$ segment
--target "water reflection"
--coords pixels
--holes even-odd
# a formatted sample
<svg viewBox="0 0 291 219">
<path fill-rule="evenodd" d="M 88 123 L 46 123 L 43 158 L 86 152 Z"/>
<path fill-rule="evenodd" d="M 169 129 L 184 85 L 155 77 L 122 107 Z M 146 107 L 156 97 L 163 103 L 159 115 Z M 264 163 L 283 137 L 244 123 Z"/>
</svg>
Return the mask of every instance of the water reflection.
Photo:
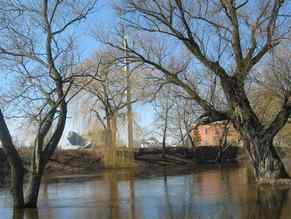
<svg viewBox="0 0 291 219">
<path fill-rule="evenodd" d="M 44 182 L 41 188 L 39 210 L 14 211 L 10 209 L 9 196 L 4 190 L 0 194 L 0 217 L 5 219 L 7 218 L 20 219 L 38 219 L 61 218 L 70 219 L 84 218 L 141 219 L 145 218 L 154 219 L 172 219 L 209 218 L 213 219 L 220 218 L 246 218 L 257 219 L 290 218 L 291 210 L 291 198 L 289 194 L 289 189 L 280 189 L 261 187 L 257 188 L 255 184 L 248 181 L 247 172 L 244 167 L 229 167 L 224 169 L 214 168 L 203 169 L 186 175 L 174 176 L 163 176 L 147 178 L 135 178 L 133 173 L 129 171 L 108 171 L 101 176 L 84 180 L 63 182 L 63 180 L 53 183 Z"/>
<path fill-rule="evenodd" d="M 39 219 L 39 217 L 38 210 L 34 209 L 20 210 L 18 210 L 14 209 L 13 212 L 13 217 L 11 218 L 16 219 Z"/>
<path fill-rule="evenodd" d="M 288 197 L 289 193 L 289 189 L 285 189 L 263 188 L 258 188 L 257 191 L 257 195 L 256 204 L 254 209 L 253 212 L 250 212 L 249 218 L 262 218 L 266 219 L 283 218 L 287 218 L 288 215 L 283 216 L 283 210 L 284 206 L 287 206 Z"/>
</svg>

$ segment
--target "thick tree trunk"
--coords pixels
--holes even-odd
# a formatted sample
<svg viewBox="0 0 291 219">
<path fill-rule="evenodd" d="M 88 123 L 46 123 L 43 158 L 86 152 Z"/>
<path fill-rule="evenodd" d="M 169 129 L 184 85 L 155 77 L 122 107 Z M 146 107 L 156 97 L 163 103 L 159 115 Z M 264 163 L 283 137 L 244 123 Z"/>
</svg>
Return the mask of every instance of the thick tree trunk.
<svg viewBox="0 0 291 219">
<path fill-rule="evenodd" d="M 107 119 L 106 136 L 106 146 L 109 147 L 115 147 L 117 142 L 117 118 L 116 113 L 112 113 L 107 115 Z"/>
<path fill-rule="evenodd" d="M 273 141 L 271 140 L 263 141 L 265 140 L 255 139 L 249 139 L 245 145 L 249 156 L 250 158 L 254 173 L 255 177 L 256 177 L 257 181 L 262 180 L 270 179 L 289 178 L 289 176 L 286 170 L 282 161 L 273 145 Z"/>
<path fill-rule="evenodd" d="M 11 179 L 11 187 L 10 185 L 11 192 L 13 199 L 13 207 L 16 208 L 23 208 L 24 206 L 23 186 L 24 180 L 24 169 L 22 165 L 23 164 L 17 165 L 13 164 L 12 166 L 10 163 Z"/>
<path fill-rule="evenodd" d="M 25 207 L 28 208 L 36 208 L 37 206 L 39 190 L 41 182 L 42 175 L 42 171 L 36 172 L 38 171 L 33 171 L 29 177 L 29 180 L 26 188 L 25 195 Z"/>
<path fill-rule="evenodd" d="M 14 145 L 8 128 L 1 110 L 0 111 L 0 141 L 1 141 L 4 152 L 7 157 L 9 163 L 11 176 L 11 188 L 10 186 L 12 196 L 13 198 L 13 204 L 14 208 L 22 208 L 24 204 L 23 189 L 24 173 L 24 169 L 22 161 Z"/>
<path fill-rule="evenodd" d="M 50 158 L 54 153 L 57 147 L 62 136 L 66 121 L 67 110 L 67 106 L 65 102 L 60 103 L 60 113 L 56 127 L 56 128 L 52 136 L 48 142 L 44 147 L 43 142 L 39 137 L 35 147 L 31 162 L 31 165 L 29 179 L 26 189 L 25 194 L 25 199 L 24 203 L 25 208 L 36 208 L 37 206 L 39 190 L 44 169 Z M 45 129 L 48 129 L 52 126 L 48 125 Z M 49 130 L 44 130 L 45 133 L 48 133 Z"/>
<path fill-rule="evenodd" d="M 41 175 L 35 173 L 31 175 L 29 180 L 27 189 L 25 193 L 25 207 L 28 208 L 36 208 L 37 206 L 38 197 L 41 180 Z"/>
<path fill-rule="evenodd" d="M 227 99 L 231 108 L 230 118 L 235 128 L 240 134 L 245 144 L 253 169 L 257 181 L 264 180 L 284 178 L 289 178 L 283 163 L 273 145 L 273 140 L 278 130 L 286 123 L 288 114 L 286 114 L 277 118 L 282 120 L 279 124 L 272 122 L 271 128 L 265 127 L 261 122 L 254 111 L 245 92 L 244 85 L 241 81 L 234 77 L 227 77 L 222 80 L 222 86 Z"/>
<path fill-rule="evenodd" d="M 109 167 L 116 167 L 117 165 L 117 153 L 116 149 L 117 141 L 117 116 L 115 112 L 111 113 L 108 113 L 107 116 L 106 138 L 106 142 L 105 157 L 105 165 Z"/>
</svg>

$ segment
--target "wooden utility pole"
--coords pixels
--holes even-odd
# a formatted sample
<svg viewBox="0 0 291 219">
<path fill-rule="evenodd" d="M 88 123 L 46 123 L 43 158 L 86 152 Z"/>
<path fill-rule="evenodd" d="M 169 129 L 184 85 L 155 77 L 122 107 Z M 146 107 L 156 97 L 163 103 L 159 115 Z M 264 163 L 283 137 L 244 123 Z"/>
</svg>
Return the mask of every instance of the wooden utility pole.
<svg viewBox="0 0 291 219">
<path fill-rule="evenodd" d="M 124 70 L 126 75 L 127 83 L 127 112 L 128 130 L 128 147 L 132 149 L 133 149 L 133 117 L 131 99 L 131 81 L 129 71 L 129 64 L 127 58 L 128 54 L 127 53 L 128 45 L 127 38 L 128 37 L 124 36 L 124 46 L 125 56 L 124 63 L 125 61 Z"/>
</svg>

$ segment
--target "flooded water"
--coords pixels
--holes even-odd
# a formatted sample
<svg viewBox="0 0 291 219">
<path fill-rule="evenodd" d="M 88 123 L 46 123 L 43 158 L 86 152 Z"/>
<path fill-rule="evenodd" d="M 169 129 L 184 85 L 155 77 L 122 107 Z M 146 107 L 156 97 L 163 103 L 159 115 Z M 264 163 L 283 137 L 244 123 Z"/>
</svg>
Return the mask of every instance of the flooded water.
<svg viewBox="0 0 291 219">
<path fill-rule="evenodd" d="M 223 169 L 216 167 L 211 167 L 192 171 L 185 175 L 150 177 L 133 177 L 131 173 L 127 171 L 109 171 L 99 176 L 88 178 L 80 177 L 80 180 L 60 179 L 50 183 L 44 183 L 41 188 L 39 204 L 39 210 L 21 212 L 11 210 L 11 198 L 6 190 L 0 191 L 0 219 L 10 218 L 19 219 L 53 219 L 57 218 L 66 219 L 105 219 L 109 218 L 116 219 L 180 219 L 200 218 L 203 219 L 230 218 L 275 219 L 279 218 L 286 219 L 291 218 L 291 196 L 288 189 L 269 188 L 257 188 L 255 184 L 251 183 L 245 167 L 227 167 Z"/>
</svg>

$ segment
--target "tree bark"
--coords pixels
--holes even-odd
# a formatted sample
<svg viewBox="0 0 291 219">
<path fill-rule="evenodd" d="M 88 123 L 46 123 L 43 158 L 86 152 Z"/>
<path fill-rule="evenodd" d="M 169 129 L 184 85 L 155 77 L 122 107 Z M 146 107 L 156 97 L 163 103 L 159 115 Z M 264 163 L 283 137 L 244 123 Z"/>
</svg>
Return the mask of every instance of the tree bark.
<svg viewBox="0 0 291 219">
<path fill-rule="evenodd" d="M 25 194 L 25 207 L 28 208 L 36 208 L 37 206 L 39 190 L 41 182 L 42 175 L 42 171 L 40 172 L 36 172 L 31 173 L 26 189 Z"/>
<path fill-rule="evenodd" d="M 16 208 L 23 208 L 24 206 L 23 186 L 24 180 L 24 169 L 22 163 L 17 163 L 19 164 L 10 164 L 11 178 L 11 187 L 10 185 L 11 192 L 13 199 L 13 207 Z"/>
<path fill-rule="evenodd" d="M 257 180 L 258 181 L 262 179 L 268 179 L 289 178 L 289 177 L 283 163 L 274 147 L 273 142 L 275 135 L 272 129 L 268 130 L 262 125 L 257 116 L 250 105 L 250 104 L 244 89 L 244 84 L 239 81 L 236 78 L 230 77 L 222 81 L 222 86 L 232 110 L 231 120 L 233 124 L 235 129 L 239 132 L 245 144 L 245 147 L 248 153 L 253 168 L 254 174 Z"/>
<path fill-rule="evenodd" d="M 115 112 L 111 113 L 108 113 L 107 118 L 106 136 L 106 146 L 109 147 L 115 147 L 117 142 L 117 116 Z"/>
<path fill-rule="evenodd" d="M 1 110 L 0 111 L 0 138 L 4 152 L 7 157 L 9 163 L 11 175 L 11 188 L 10 186 L 12 196 L 13 198 L 13 204 L 14 208 L 22 208 L 24 204 L 23 190 L 24 174 L 24 169 L 22 161 L 14 145 L 8 128 Z"/>
<path fill-rule="evenodd" d="M 116 167 L 117 163 L 117 153 L 116 149 L 117 139 L 117 116 L 116 112 L 109 112 L 111 113 L 107 113 L 107 118 L 106 137 L 106 141 L 105 145 L 106 149 L 105 158 L 106 165 L 109 167 Z"/>
<path fill-rule="evenodd" d="M 261 180 L 270 179 L 289 178 L 289 176 L 282 161 L 273 145 L 273 139 L 265 140 L 260 140 L 260 138 L 253 138 L 246 141 L 245 142 L 245 146 L 251 162 L 255 178 L 259 181 Z"/>
</svg>

